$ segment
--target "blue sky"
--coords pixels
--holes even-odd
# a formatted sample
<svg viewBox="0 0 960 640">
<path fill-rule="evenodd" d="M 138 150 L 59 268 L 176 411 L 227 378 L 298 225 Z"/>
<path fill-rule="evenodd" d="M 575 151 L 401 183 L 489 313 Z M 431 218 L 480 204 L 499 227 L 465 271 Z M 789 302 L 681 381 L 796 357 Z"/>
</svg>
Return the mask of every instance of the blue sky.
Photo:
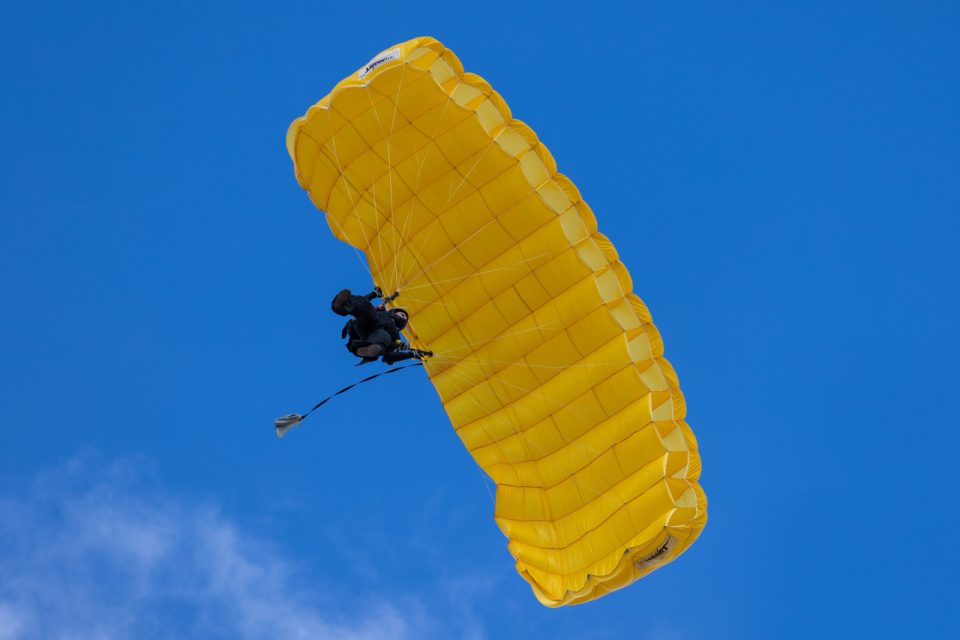
<svg viewBox="0 0 960 640">
<path fill-rule="evenodd" d="M 958 248 L 960 244 L 960 12 L 953 2 L 909 2 L 575 3 L 423 3 L 8 3 L 0 29 L 3 144 L 0 148 L 0 386 L 0 638 L 472 638 L 948 638 L 960 636 L 956 619 L 958 399 Z M 682 385 L 701 450 L 711 518 L 700 540 L 677 561 L 628 588 L 588 605 L 548 611 L 517 575 L 492 515 L 491 486 L 457 440 L 422 370 L 381 379 L 338 399 L 281 442 L 272 436 L 273 417 L 302 409 L 360 376 L 338 339 L 341 321 L 327 310 L 332 291 L 370 284 L 351 249 L 335 241 L 296 181 L 284 145 L 286 126 L 344 77 L 384 48 L 420 34 L 437 37 L 502 93 L 517 117 L 532 125 L 593 208 L 652 311 Z"/>
</svg>

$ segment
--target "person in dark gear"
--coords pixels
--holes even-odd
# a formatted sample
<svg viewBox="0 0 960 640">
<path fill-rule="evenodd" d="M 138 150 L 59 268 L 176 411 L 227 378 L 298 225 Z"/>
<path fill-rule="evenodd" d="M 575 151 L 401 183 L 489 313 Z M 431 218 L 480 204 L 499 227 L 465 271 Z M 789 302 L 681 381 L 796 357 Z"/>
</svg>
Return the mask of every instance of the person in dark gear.
<svg viewBox="0 0 960 640">
<path fill-rule="evenodd" d="M 402 339 L 401 332 L 409 320 L 409 314 L 405 309 L 399 308 L 387 310 L 383 305 L 374 307 L 372 300 L 384 297 L 379 287 L 372 292 L 363 296 L 353 295 L 349 289 L 340 290 L 331 303 L 332 310 L 339 315 L 353 317 L 345 324 L 340 337 L 347 339 L 347 350 L 363 359 L 360 364 L 374 361 L 381 357 L 386 364 L 393 364 L 400 361 L 415 358 L 420 359 L 433 353 L 411 349 Z"/>
</svg>

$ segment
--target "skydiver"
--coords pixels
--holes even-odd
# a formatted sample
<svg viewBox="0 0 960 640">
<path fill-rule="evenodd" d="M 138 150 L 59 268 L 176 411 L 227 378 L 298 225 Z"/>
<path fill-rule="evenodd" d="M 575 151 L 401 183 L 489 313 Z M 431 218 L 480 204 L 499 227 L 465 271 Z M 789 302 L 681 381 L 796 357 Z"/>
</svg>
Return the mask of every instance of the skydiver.
<svg viewBox="0 0 960 640">
<path fill-rule="evenodd" d="M 421 359 L 434 355 L 430 352 L 414 349 L 402 340 L 401 332 L 410 319 L 406 309 L 398 308 L 387 310 L 384 305 L 374 306 L 371 301 L 379 297 L 387 302 L 395 298 L 397 293 L 385 300 L 379 287 L 364 296 L 353 295 L 349 289 L 340 290 L 331 303 L 331 309 L 340 316 L 353 316 L 345 325 L 341 333 L 341 337 L 347 339 L 347 350 L 362 359 L 359 365 L 375 361 L 382 357 L 383 362 L 389 365 L 412 358 Z"/>
</svg>

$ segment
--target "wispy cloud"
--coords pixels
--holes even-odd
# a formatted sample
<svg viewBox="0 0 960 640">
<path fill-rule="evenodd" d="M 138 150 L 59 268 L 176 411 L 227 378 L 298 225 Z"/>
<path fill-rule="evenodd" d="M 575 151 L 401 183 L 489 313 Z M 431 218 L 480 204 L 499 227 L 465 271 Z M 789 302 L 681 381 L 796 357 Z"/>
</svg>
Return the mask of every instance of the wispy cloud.
<svg viewBox="0 0 960 640">
<path fill-rule="evenodd" d="M 0 497 L 0 640 L 43 638 L 76 639 L 178 637 L 274 639 L 386 640 L 437 636 L 444 625 L 425 614 L 428 609 L 411 596 L 402 602 L 338 595 L 337 600 L 311 586 L 277 546 L 242 529 L 212 505 L 196 504 L 163 491 L 145 480 L 139 464 L 130 461 L 99 465 L 88 457 L 75 460 L 65 468 L 37 479 L 26 495 Z M 482 637 L 477 621 L 470 619 L 471 637 Z"/>
</svg>

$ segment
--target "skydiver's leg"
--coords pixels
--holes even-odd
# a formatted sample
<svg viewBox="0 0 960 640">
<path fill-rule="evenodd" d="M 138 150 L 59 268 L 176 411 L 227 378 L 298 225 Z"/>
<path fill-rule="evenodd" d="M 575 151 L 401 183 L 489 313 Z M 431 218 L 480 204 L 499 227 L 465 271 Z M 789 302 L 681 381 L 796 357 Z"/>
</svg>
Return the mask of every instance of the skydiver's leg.
<svg viewBox="0 0 960 640">
<path fill-rule="evenodd" d="M 332 301 L 331 306 L 332 310 L 339 315 L 351 315 L 362 320 L 374 319 L 375 309 L 370 301 L 378 296 L 378 292 L 375 291 L 364 296 L 353 295 L 349 289 L 344 289 L 339 292 Z"/>
<path fill-rule="evenodd" d="M 366 358 L 375 358 L 385 353 L 392 342 L 389 334 L 384 329 L 376 329 L 365 339 L 369 344 L 356 350 L 357 355 Z"/>
<path fill-rule="evenodd" d="M 350 289 L 342 289 L 331 302 L 331 308 L 333 312 L 339 315 L 344 316 L 348 315 L 352 307 L 351 299 L 352 295 Z"/>
<path fill-rule="evenodd" d="M 372 324 L 376 322 L 376 310 L 372 303 L 364 296 L 352 296 L 350 300 L 350 310 L 347 312 L 362 323 Z"/>
<path fill-rule="evenodd" d="M 421 350 L 412 348 L 405 344 L 402 347 L 390 349 L 383 357 L 383 361 L 387 364 L 393 364 L 404 360 L 413 359 L 423 360 L 434 355 L 432 351 Z"/>
<path fill-rule="evenodd" d="M 417 353 L 411 350 L 401 349 L 393 349 L 384 354 L 383 358 L 383 362 L 389 365 L 402 361 L 418 357 Z"/>
</svg>

